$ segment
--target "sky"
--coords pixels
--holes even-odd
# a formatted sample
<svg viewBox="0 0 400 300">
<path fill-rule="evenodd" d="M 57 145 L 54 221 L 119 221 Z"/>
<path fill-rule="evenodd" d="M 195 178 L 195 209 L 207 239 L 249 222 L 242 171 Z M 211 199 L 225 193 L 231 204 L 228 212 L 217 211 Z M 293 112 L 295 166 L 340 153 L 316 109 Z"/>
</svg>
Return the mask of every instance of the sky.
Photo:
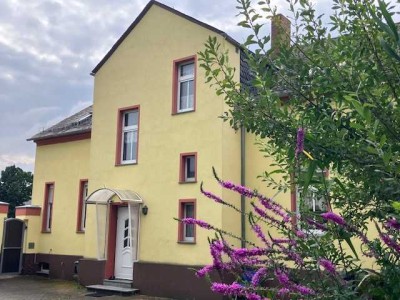
<svg viewBox="0 0 400 300">
<path fill-rule="evenodd" d="M 93 91 L 93 77 L 89 75 L 92 70 L 141 11 L 148 1 L 143 0 L 0 0 L 0 170 L 14 164 L 26 171 L 34 171 L 35 143 L 26 141 L 26 139 L 91 104 Z M 236 25 L 239 21 L 235 7 L 237 0 L 160 0 L 160 2 L 224 31 L 240 42 L 244 42 L 247 32 Z M 330 0 L 317 0 L 316 4 L 321 10 L 327 10 Z"/>
</svg>

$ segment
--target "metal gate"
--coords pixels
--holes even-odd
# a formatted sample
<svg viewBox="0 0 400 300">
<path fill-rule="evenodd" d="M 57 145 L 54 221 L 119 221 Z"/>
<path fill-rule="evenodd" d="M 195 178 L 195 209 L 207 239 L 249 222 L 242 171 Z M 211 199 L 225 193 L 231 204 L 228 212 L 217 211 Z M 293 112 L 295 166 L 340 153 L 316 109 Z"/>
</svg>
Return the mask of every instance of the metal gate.
<svg viewBox="0 0 400 300">
<path fill-rule="evenodd" d="M 19 273 L 21 269 L 22 261 L 23 241 L 25 225 L 24 221 L 17 219 L 12 218 L 4 220 L 3 242 L 2 240 L 1 254 L 0 273 Z"/>
</svg>

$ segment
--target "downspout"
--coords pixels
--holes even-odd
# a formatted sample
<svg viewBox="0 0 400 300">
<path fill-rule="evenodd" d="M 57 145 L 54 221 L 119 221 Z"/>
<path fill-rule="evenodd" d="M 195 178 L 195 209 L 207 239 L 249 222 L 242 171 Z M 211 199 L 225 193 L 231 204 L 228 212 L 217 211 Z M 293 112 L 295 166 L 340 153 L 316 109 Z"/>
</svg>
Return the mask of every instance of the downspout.
<svg viewBox="0 0 400 300">
<path fill-rule="evenodd" d="M 241 174 L 241 178 L 240 182 L 243 187 L 246 183 L 245 178 L 245 136 L 246 132 L 244 127 L 242 126 L 241 125 L 240 138 L 241 138 L 240 143 L 240 156 L 241 154 L 240 162 Z M 245 200 L 246 200 L 244 195 L 241 195 L 241 246 L 243 249 L 246 245 L 246 225 L 245 227 L 246 217 L 245 213 L 246 211 Z"/>
</svg>

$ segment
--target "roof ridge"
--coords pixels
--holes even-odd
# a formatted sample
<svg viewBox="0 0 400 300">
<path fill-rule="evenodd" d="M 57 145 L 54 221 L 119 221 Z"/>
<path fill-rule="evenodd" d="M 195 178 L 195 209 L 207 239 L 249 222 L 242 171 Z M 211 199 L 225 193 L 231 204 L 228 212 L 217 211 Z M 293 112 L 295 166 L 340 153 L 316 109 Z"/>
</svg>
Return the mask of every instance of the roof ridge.
<svg viewBox="0 0 400 300">
<path fill-rule="evenodd" d="M 112 54 L 116 51 L 119 46 L 131 32 L 142 19 L 153 5 L 156 5 L 176 15 L 184 18 L 189 21 L 197 24 L 224 37 L 228 41 L 235 46 L 242 47 L 242 45 L 226 33 L 219 29 L 186 14 L 171 7 L 159 2 L 155 0 L 150 0 L 148 3 L 136 18 L 131 24 L 119 38 L 92 71 L 90 75 L 94 76 L 105 63 Z"/>
</svg>

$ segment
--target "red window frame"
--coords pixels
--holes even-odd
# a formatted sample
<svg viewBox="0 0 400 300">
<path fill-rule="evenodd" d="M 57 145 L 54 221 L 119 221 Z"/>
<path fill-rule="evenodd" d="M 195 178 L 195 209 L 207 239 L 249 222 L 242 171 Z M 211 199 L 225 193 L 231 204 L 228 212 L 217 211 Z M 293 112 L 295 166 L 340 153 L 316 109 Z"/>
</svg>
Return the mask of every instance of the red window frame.
<svg viewBox="0 0 400 300">
<path fill-rule="evenodd" d="M 184 209 L 186 204 L 193 204 L 194 208 L 193 214 L 194 214 L 193 218 L 196 218 L 197 212 L 197 210 L 196 199 L 179 199 L 179 209 L 178 213 L 179 219 L 183 219 L 185 217 L 184 214 Z M 193 244 L 197 243 L 196 242 L 196 227 L 197 226 L 193 225 L 193 241 L 186 241 L 184 235 L 184 226 L 186 226 L 187 225 L 181 222 L 178 222 L 178 243 Z"/>
<path fill-rule="evenodd" d="M 177 59 L 173 61 L 172 87 L 172 115 L 184 113 L 192 112 L 196 111 L 196 92 L 197 70 L 197 55 L 193 55 L 183 58 Z M 194 95 L 193 102 L 193 110 L 183 112 L 179 112 L 178 109 L 178 84 L 179 70 L 179 66 L 186 63 L 190 62 L 193 61 L 194 65 L 194 82 L 193 91 Z"/>
<path fill-rule="evenodd" d="M 180 156 L 179 179 L 179 183 L 196 183 L 197 181 L 197 152 L 190 152 L 188 153 L 181 153 Z M 194 156 L 194 171 L 195 175 L 194 176 L 194 180 L 191 181 L 187 181 L 185 177 L 186 162 L 186 158 L 189 156 Z"/>
<path fill-rule="evenodd" d="M 118 166 L 131 165 L 138 164 L 139 152 L 139 143 L 140 121 L 140 105 L 135 105 L 133 106 L 121 108 L 118 109 L 117 122 L 116 146 L 115 165 Z M 123 164 L 121 155 L 122 149 L 121 150 L 122 144 L 122 124 L 124 113 L 133 110 L 137 110 L 138 112 L 137 139 L 137 145 L 136 154 L 137 152 L 136 162 L 130 163 L 124 163 Z"/>
<path fill-rule="evenodd" d="M 85 228 L 83 227 L 82 220 L 83 206 L 84 202 L 83 191 L 85 185 L 88 184 L 88 179 L 81 179 L 79 183 L 78 205 L 77 216 L 77 223 L 76 232 L 79 233 L 83 233 L 85 232 Z"/>
<path fill-rule="evenodd" d="M 51 233 L 52 224 L 52 220 L 54 208 L 55 190 L 55 182 L 46 182 L 45 185 L 43 208 L 42 227 L 42 233 Z M 49 191 L 51 186 L 53 187 L 53 191 L 52 208 L 50 214 L 50 219 L 49 219 L 48 210 L 48 201 Z M 50 221 L 50 224 L 48 224 L 48 218 Z"/>
</svg>

